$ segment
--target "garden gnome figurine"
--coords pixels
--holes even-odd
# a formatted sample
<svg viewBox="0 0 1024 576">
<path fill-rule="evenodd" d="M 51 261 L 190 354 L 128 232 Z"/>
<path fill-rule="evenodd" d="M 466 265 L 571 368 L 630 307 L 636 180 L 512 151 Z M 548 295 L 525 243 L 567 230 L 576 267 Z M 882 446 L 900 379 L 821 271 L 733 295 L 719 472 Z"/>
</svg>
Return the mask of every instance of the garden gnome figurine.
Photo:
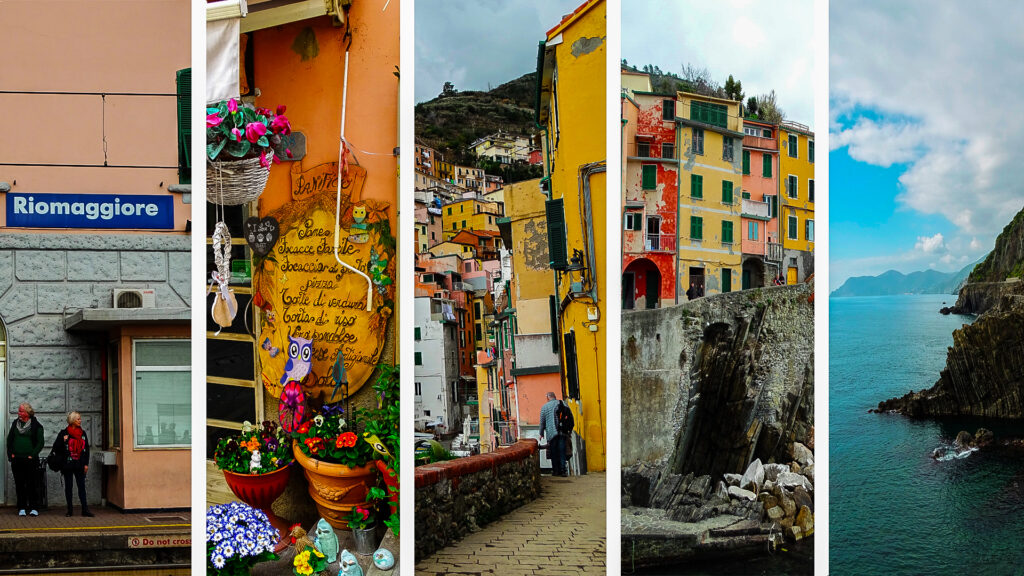
<svg viewBox="0 0 1024 576">
<path fill-rule="evenodd" d="M 314 544 L 319 551 L 324 554 L 329 564 L 333 563 L 337 560 L 337 556 L 340 548 L 338 538 L 334 531 L 332 526 L 322 517 L 316 525 L 315 532 Z"/>
<path fill-rule="evenodd" d="M 340 576 L 363 576 L 363 572 L 357 561 L 355 556 L 347 550 L 341 550 Z"/>
<path fill-rule="evenodd" d="M 261 469 L 261 456 L 259 450 L 253 450 L 250 461 L 250 473 L 254 474 L 258 474 Z"/>
</svg>

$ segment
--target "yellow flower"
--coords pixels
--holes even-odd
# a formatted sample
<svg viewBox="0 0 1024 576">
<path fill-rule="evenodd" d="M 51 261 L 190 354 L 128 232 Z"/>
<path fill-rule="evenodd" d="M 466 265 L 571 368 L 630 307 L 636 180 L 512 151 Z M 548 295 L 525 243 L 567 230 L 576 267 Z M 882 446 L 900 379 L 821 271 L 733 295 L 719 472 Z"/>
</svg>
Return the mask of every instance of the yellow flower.
<svg viewBox="0 0 1024 576">
<path fill-rule="evenodd" d="M 322 558 L 325 556 L 320 551 L 314 548 L 313 551 L 316 555 L 318 557 Z"/>
</svg>

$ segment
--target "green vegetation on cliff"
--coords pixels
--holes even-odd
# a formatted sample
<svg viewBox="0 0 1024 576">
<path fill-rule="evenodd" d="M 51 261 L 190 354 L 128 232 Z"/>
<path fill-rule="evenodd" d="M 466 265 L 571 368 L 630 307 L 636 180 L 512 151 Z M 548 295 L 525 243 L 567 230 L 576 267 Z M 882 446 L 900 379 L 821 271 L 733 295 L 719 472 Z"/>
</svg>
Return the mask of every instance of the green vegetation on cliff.
<svg viewBox="0 0 1024 576">
<path fill-rule="evenodd" d="M 1024 209 L 1022 209 L 1004 229 L 997 238 L 992 252 L 980 263 L 974 268 L 968 279 L 968 283 L 981 282 L 999 282 L 1011 277 L 1018 278 L 1024 277 Z"/>
</svg>

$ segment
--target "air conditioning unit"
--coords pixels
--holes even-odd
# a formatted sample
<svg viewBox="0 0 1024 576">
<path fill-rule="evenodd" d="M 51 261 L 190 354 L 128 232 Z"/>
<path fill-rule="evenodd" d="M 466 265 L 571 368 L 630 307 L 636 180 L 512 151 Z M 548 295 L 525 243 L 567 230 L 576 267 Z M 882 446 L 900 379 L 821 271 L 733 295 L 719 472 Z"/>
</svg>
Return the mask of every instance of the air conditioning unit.
<svg viewBox="0 0 1024 576">
<path fill-rule="evenodd" d="M 155 307 L 155 291 L 152 289 L 113 289 L 113 306 L 115 309 L 144 308 L 151 308 Z"/>
</svg>

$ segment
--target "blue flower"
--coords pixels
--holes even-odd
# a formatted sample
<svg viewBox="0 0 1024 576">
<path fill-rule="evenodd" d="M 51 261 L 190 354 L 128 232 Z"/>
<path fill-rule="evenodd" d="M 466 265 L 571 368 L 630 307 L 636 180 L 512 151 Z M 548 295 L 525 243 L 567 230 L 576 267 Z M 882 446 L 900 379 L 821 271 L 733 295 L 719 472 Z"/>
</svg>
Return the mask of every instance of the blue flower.
<svg viewBox="0 0 1024 576">
<path fill-rule="evenodd" d="M 219 554 L 215 554 L 210 560 L 217 569 L 223 569 L 225 565 L 225 558 Z"/>
</svg>

